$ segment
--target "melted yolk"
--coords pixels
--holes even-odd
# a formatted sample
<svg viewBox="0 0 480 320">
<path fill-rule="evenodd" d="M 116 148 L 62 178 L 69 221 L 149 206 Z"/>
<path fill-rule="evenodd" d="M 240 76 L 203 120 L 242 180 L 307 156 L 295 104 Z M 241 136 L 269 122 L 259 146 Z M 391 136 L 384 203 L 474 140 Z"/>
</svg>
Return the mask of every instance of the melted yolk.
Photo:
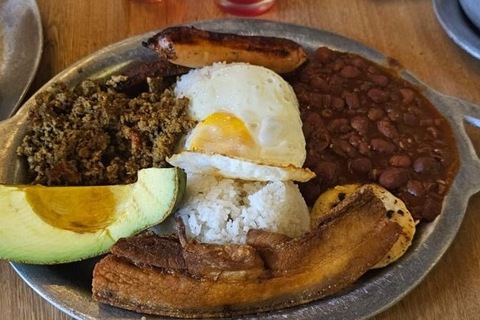
<svg viewBox="0 0 480 320">
<path fill-rule="evenodd" d="M 43 221 L 55 227 L 80 233 L 95 232 L 109 226 L 114 219 L 116 202 L 112 192 L 108 187 L 99 187 L 95 188 L 83 187 L 59 188 L 51 187 L 36 186 L 25 188 L 26 198 L 33 210 Z"/>
<path fill-rule="evenodd" d="M 244 157 L 254 159 L 259 155 L 259 148 L 247 127 L 242 120 L 230 113 L 224 112 L 215 112 L 210 115 L 195 128 L 195 132 L 190 143 L 190 150 L 205 153 L 216 153 L 233 157 Z"/>
</svg>

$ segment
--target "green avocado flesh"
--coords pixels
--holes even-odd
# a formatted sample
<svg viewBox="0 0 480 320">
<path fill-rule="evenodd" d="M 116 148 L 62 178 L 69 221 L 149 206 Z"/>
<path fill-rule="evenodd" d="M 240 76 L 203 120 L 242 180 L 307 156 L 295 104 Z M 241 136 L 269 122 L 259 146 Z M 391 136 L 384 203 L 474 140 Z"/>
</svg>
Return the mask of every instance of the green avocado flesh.
<svg viewBox="0 0 480 320">
<path fill-rule="evenodd" d="M 105 253 L 119 238 L 131 236 L 161 222 L 172 213 L 184 194 L 186 179 L 184 172 L 177 168 L 151 168 L 138 171 L 138 182 L 126 185 L 79 187 L 49 187 L 34 185 L 0 185 L 0 259 L 33 264 L 51 264 L 78 261 Z"/>
</svg>

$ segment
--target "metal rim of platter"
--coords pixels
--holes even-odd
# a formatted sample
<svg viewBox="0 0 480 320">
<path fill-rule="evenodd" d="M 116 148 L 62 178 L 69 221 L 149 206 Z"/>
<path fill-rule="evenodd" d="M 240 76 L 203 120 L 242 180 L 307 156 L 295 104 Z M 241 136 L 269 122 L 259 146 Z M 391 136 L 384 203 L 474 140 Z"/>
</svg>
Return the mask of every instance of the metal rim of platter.
<svg viewBox="0 0 480 320">
<path fill-rule="evenodd" d="M 243 317 L 241 319 L 283 319 L 287 317 L 297 319 L 318 319 L 325 316 L 331 319 L 365 319 L 381 312 L 399 301 L 418 285 L 437 263 L 453 241 L 465 214 L 469 197 L 480 190 L 480 162 L 465 131 L 464 122 L 480 127 L 480 106 L 438 93 L 421 82 L 406 70 L 399 75 L 419 87 L 427 97 L 450 122 L 456 135 L 461 161 L 460 169 L 446 198 L 441 215 L 433 222 L 419 226 L 413 245 L 399 261 L 383 269 L 370 271 L 355 284 L 338 295 L 291 308 Z M 138 319 L 140 314 L 96 303 L 91 297 L 91 272 L 97 259 L 70 264 L 47 266 L 37 266 L 12 263 L 13 267 L 26 283 L 52 304 L 76 319 Z M 187 24 L 214 31 L 229 32 L 251 35 L 258 34 L 288 38 L 300 43 L 309 51 L 323 45 L 336 50 L 354 52 L 380 64 L 386 64 L 386 57 L 358 42 L 329 32 L 302 26 L 262 20 L 226 19 L 204 21 Z M 78 62 L 55 77 L 40 90 L 44 90 L 60 79 L 71 86 L 86 78 L 104 78 L 134 64 L 156 60 L 157 56 L 141 46 L 141 42 L 154 34 L 154 32 L 130 38 L 105 48 Z M 0 137 L 6 147 L 0 151 L 0 163 L 7 164 L 0 168 L 0 182 L 20 183 L 25 176 L 25 172 L 15 153 L 16 146 L 20 143 L 25 131 L 25 121 L 28 109 L 34 102 L 30 98 L 14 117 L 0 124 Z M 149 316 L 149 319 L 170 319 L 162 317 Z"/>
</svg>

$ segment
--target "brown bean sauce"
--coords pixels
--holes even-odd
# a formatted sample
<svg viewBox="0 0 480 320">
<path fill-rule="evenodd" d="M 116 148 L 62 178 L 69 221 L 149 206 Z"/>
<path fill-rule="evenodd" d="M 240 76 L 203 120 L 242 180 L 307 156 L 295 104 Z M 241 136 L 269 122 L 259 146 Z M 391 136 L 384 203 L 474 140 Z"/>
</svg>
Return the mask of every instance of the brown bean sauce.
<svg viewBox="0 0 480 320">
<path fill-rule="evenodd" d="M 441 212 L 443 199 L 458 169 L 459 157 L 453 132 L 448 122 L 422 94 L 417 88 L 388 69 L 355 54 L 335 51 L 322 47 L 315 51 L 307 65 L 290 81 L 299 99 L 304 132 L 307 144 L 307 155 L 305 165 L 318 175 L 309 182 L 300 185 L 300 189 L 308 204 L 312 205 L 321 193 L 327 189 L 342 184 L 375 182 L 386 188 L 405 202 L 415 219 L 431 221 Z"/>
</svg>

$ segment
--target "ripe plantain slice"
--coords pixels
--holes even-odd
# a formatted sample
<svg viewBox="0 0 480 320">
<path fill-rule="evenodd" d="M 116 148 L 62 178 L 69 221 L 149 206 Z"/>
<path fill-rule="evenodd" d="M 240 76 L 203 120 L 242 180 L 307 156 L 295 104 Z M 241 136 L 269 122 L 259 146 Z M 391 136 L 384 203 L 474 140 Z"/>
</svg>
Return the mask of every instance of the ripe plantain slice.
<svg viewBox="0 0 480 320">
<path fill-rule="evenodd" d="M 324 192 L 317 200 L 312 208 L 311 217 L 311 224 L 314 225 L 333 208 L 343 201 L 347 197 L 355 192 L 364 188 L 372 188 L 375 194 L 382 202 L 385 208 L 387 216 L 393 221 L 397 222 L 402 228 L 402 232 L 399 238 L 382 260 L 373 267 L 376 268 L 383 267 L 399 259 L 407 250 L 413 240 L 416 228 L 416 224 L 411 214 L 404 204 L 404 202 L 396 197 L 387 190 L 380 186 L 375 184 L 359 185 L 361 184 L 349 184 L 337 186 Z"/>
<path fill-rule="evenodd" d="M 304 303 L 336 293 L 349 286 L 380 260 L 396 241 L 401 230 L 400 226 L 386 217 L 383 205 L 370 188 L 358 191 L 325 215 L 312 231 L 294 239 L 259 230 L 249 233 L 246 245 L 238 246 L 240 256 L 244 257 L 245 249 L 256 251 L 263 261 L 263 265 L 258 263 L 252 265 L 247 258 L 244 267 L 240 265 L 242 260 L 235 259 L 235 268 L 230 268 L 227 274 L 217 278 L 202 273 L 205 268 L 198 265 L 203 263 L 211 270 L 220 267 L 237 255 L 232 246 L 194 244 L 180 240 L 158 241 L 158 235 L 130 238 L 134 243 L 132 249 L 122 250 L 122 255 L 110 254 L 95 265 L 93 281 L 93 296 L 97 301 L 140 312 L 168 316 L 192 318 L 205 317 L 221 317 L 273 310 Z M 148 263 L 152 243 L 157 243 L 161 248 L 155 247 L 156 257 L 163 257 L 164 262 L 156 261 L 154 267 Z M 185 249 L 190 256 L 197 247 L 199 255 L 205 257 L 215 253 L 217 259 L 185 259 Z M 183 251 L 183 261 L 170 262 L 168 250 Z M 228 261 L 220 262 L 222 256 L 226 256 Z M 142 253 L 137 250 L 151 247 Z M 126 245 L 122 239 L 122 246 Z"/>
</svg>

